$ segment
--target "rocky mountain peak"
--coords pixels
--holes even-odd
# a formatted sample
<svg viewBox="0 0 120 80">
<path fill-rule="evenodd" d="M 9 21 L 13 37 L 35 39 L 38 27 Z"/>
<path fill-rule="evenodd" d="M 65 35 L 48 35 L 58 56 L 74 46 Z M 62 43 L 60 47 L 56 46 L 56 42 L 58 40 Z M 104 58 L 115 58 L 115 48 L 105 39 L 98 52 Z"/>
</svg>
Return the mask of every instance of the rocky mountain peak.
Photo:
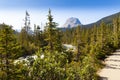
<svg viewBox="0 0 120 80">
<path fill-rule="evenodd" d="M 72 18 L 67 19 L 67 20 L 63 26 L 65 28 L 71 28 L 75 27 L 79 25 L 81 25 L 81 23 L 78 18 L 70 17 Z"/>
</svg>

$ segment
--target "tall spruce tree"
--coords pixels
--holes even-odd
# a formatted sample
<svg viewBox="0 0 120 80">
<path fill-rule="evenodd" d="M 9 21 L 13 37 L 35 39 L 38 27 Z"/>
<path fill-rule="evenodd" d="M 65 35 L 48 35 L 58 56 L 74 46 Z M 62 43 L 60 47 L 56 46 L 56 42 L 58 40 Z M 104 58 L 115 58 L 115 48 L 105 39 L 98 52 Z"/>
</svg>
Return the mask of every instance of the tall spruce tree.
<svg viewBox="0 0 120 80">
<path fill-rule="evenodd" d="M 46 23 L 45 30 L 46 39 L 45 39 L 48 43 L 47 49 L 53 51 L 54 50 L 61 51 L 62 46 L 61 41 L 60 32 L 57 30 L 56 25 L 57 27 L 57 23 L 53 22 L 53 18 L 51 14 L 51 10 L 49 8 L 48 17 L 48 22 Z"/>
<path fill-rule="evenodd" d="M 20 39 L 21 45 L 27 48 L 29 46 L 29 42 L 30 38 L 29 40 L 30 27 L 30 16 L 28 12 L 26 11 L 25 17 L 24 22 L 25 20 L 24 25 L 24 26 L 21 30 L 20 35 Z"/>
</svg>

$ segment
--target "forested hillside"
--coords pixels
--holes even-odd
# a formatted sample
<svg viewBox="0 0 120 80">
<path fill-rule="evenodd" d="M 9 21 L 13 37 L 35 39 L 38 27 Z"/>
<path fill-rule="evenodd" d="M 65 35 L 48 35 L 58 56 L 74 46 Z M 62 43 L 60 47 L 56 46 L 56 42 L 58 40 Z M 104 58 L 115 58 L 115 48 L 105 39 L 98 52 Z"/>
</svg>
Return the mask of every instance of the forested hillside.
<svg viewBox="0 0 120 80">
<path fill-rule="evenodd" d="M 118 16 L 120 16 L 120 12 L 113 14 L 109 16 L 105 17 L 101 19 L 96 22 L 90 24 L 84 25 L 82 26 L 85 27 L 91 27 L 95 25 L 99 26 L 101 22 L 103 22 L 107 24 L 108 25 L 112 25 L 113 19 L 117 17 Z"/>
<path fill-rule="evenodd" d="M 101 68 L 103 67 L 102 60 L 105 60 L 104 59 L 118 48 L 120 48 L 120 17 L 116 16 L 113 20 L 112 25 L 109 25 L 104 22 L 101 22 L 99 26 L 94 25 L 94 26 L 89 28 L 78 26 L 77 27 L 73 29 L 69 29 L 65 31 L 62 31 L 57 28 L 58 25 L 59 24 L 53 21 L 53 17 L 51 13 L 51 10 L 49 9 L 47 17 L 47 22 L 44 30 L 41 30 L 40 26 L 38 25 L 34 25 L 34 32 L 30 34 L 30 28 L 31 30 L 30 23 L 30 16 L 27 11 L 26 13 L 25 20 L 25 24 L 20 33 L 16 33 L 12 28 L 13 27 L 6 24 L 1 24 L 0 27 L 0 80 L 98 80 L 99 76 L 97 75 L 97 71 Z M 15 63 L 15 59 L 16 60 L 20 57 L 25 57 L 28 55 L 37 55 L 37 58 L 35 59 L 31 57 L 27 60 L 30 62 L 24 61 Z M 76 50 L 66 50 L 63 45 L 64 44 L 70 44 L 76 46 Z"/>
</svg>

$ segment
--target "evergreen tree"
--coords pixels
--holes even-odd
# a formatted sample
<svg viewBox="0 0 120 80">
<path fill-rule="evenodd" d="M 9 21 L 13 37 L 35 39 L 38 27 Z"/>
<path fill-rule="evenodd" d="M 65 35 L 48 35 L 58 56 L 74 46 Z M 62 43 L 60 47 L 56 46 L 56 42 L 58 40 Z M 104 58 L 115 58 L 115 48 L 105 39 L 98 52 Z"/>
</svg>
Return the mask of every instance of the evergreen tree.
<svg viewBox="0 0 120 80">
<path fill-rule="evenodd" d="M 53 18 L 51 14 L 51 10 L 49 9 L 48 19 L 48 23 L 46 23 L 45 30 L 46 39 L 45 39 L 48 43 L 47 49 L 52 51 L 56 49 L 59 49 L 58 52 L 60 49 L 62 45 L 61 42 L 61 38 L 59 33 L 61 33 L 57 30 L 56 25 L 57 27 L 57 23 L 53 22 Z M 58 39 L 59 39 L 59 40 L 58 41 Z"/>
<path fill-rule="evenodd" d="M 65 69 L 64 68 L 67 61 L 66 54 L 64 53 L 59 53 L 56 51 L 51 51 L 53 52 L 45 50 L 43 55 L 42 51 L 38 51 L 37 54 L 38 57 L 33 64 L 32 70 L 33 80 L 63 80 L 64 79 L 64 75 Z"/>
<path fill-rule="evenodd" d="M 20 33 L 19 36 L 19 40 L 18 40 L 20 43 L 22 47 L 28 47 L 27 44 L 28 46 L 28 42 L 27 37 L 24 36 L 28 36 L 28 35 L 25 29 L 23 28 Z"/>
<path fill-rule="evenodd" d="M 22 47 L 21 47 L 24 57 L 26 55 L 33 54 L 35 51 L 35 46 L 33 42 L 33 38 L 32 31 L 30 29 L 30 16 L 28 12 L 26 10 L 25 19 L 25 23 L 23 28 L 22 28 L 20 33 L 19 34 L 19 40 L 18 40 L 21 44 Z"/>
<path fill-rule="evenodd" d="M 119 17 L 118 17 L 114 19 L 113 22 L 113 41 L 114 47 L 116 47 L 117 48 L 119 43 L 118 40 L 119 36 L 118 38 L 119 33 L 118 35 L 119 29 L 119 21 L 118 23 Z"/>
<path fill-rule="evenodd" d="M 17 52 L 16 53 L 17 49 L 16 51 L 17 47 L 16 40 L 12 29 L 11 26 L 9 26 L 4 24 L 0 25 L 2 26 L 2 29 L 0 29 L 0 79 L 5 80 L 10 80 L 12 77 L 13 71 L 12 73 L 13 68 L 12 70 L 13 64 L 13 60 Z"/>
<path fill-rule="evenodd" d="M 38 25 L 39 26 L 34 25 L 34 41 L 35 45 L 39 48 L 38 49 L 42 48 L 43 49 L 46 44 L 45 40 L 44 41 L 44 37 L 45 39 L 43 31 L 41 29 L 40 31 L 40 26 Z"/>
<path fill-rule="evenodd" d="M 24 22 L 25 20 L 24 26 L 21 31 L 20 34 L 20 41 L 22 46 L 27 48 L 29 45 L 30 37 L 29 33 L 30 35 L 30 16 L 28 12 L 26 11 L 25 18 Z"/>
<path fill-rule="evenodd" d="M 75 31 L 76 35 L 75 33 L 75 42 L 77 46 L 77 53 L 76 58 L 78 62 L 81 52 L 81 47 L 83 46 L 82 43 L 81 37 L 82 39 L 81 34 L 81 29 L 80 25 L 78 25 Z"/>
</svg>

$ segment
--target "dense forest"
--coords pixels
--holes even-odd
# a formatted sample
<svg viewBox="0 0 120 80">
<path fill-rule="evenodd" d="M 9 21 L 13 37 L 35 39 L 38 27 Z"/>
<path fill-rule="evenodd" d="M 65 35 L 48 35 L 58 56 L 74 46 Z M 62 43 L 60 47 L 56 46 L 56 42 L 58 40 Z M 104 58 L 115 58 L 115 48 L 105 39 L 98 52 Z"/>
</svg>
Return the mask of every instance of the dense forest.
<svg viewBox="0 0 120 80">
<path fill-rule="evenodd" d="M 58 24 L 59 23 L 53 22 L 53 17 L 51 13 L 51 10 L 49 10 L 48 15 L 47 17 L 48 21 L 44 27 L 46 28 L 42 31 L 39 25 L 34 25 L 34 31 L 33 33 L 29 32 L 31 31 L 30 22 L 30 14 L 26 13 L 24 26 L 21 30 L 21 32 L 17 32 L 11 28 L 13 27 L 6 24 L 0 24 L 0 80 L 98 80 L 99 76 L 97 75 L 97 71 L 103 67 L 102 61 L 109 55 L 113 52 L 120 47 L 120 17 L 116 16 L 113 20 L 112 24 L 107 24 L 103 22 L 100 23 L 100 25 L 95 25 L 92 27 L 86 27 L 76 26 L 76 28 L 68 29 L 67 29 L 63 31 L 57 28 Z M 29 62 L 24 61 L 15 63 L 15 59 L 16 60 L 20 57 L 26 56 L 28 55 L 37 55 L 36 59 L 30 57 L 28 60 Z M 76 48 L 73 52 L 73 50 L 66 50 L 63 45 L 64 44 L 70 44 L 76 46 Z"/>
</svg>

